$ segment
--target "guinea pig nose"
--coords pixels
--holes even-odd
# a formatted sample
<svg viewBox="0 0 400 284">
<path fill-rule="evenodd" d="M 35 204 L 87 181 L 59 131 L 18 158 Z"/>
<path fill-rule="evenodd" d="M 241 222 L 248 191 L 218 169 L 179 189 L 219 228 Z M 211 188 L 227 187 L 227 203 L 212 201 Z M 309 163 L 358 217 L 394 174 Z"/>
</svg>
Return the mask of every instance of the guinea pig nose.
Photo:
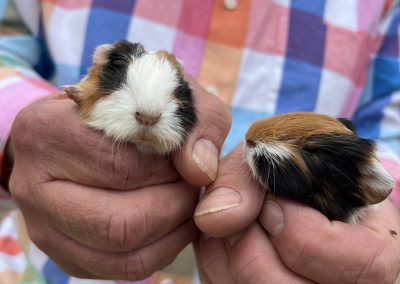
<svg viewBox="0 0 400 284">
<path fill-rule="evenodd" d="M 146 126 L 151 126 L 157 123 L 159 120 L 161 116 L 161 114 L 157 115 L 148 114 L 140 112 L 135 112 L 135 118 L 139 124 Z"/>
<path fill-rule="evenodd" d="M 252 148 L 256 146 L 256 143 L 254 141 L 247 139 L 246 142 L 247 147 Z"/>
</svg>

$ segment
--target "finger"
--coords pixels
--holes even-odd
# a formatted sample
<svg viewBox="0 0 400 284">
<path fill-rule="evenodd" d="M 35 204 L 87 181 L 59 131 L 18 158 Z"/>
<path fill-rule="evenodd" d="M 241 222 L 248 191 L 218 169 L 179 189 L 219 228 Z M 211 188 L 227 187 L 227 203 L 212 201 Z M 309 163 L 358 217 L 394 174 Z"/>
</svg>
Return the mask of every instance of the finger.
<svg viewBox="0 0 400 284">
<path fill-rule="evenodd" d="M 58 268 L 62 270 L 63 272 L 69 276 L 80 278 L 89 279 L 95 279 L 96 277 L 95 275 L 85 269 L 81 266 L 77 264 L 76 265 L 76 261 L 68 261 L 64 260 L 60 253 L 56 253 L 51 255 L 51 257 L 47 254 L 45 255 L 49 258 L 56 264 Z M 65 239 L 60 239 L 61 242 Z"/>
<path fill-rule="evenodd" d="M 195 253 L 199 272 L 200 273 L 201 283 L 210 284 L 232 284 L 237 283 L 229 266 L 229 258 L 227 250 L 226 251 L 225 241 L 222 239 L 209 238 L 202 235 L 194 244 Z"/>
<path fill-rule="evenodd" d="M 400 268 L 400 242 L 398 237 L 392 235 L 391 231 L 399 232 L 399 213 L 390 201 L 384 201 L 376 211 L 370 211 L 361 224 L 349 224 L 336 221 L 330 222 L 319 212 L 311 208 L 278 198 L 273 201 L 267 201 L 260 216 L 260 221 L 272 237 L 272 243 L 286 265 L 295 272 L 317 282 L 332 283 L 358 283 L 367 279 L 373 283 L 393 283 Z"/>
<path fill-rule="evenodd" d="M 197 190 L 183 182 L 154 186 L 132 191 L 117 192 L 89 187 L 65 181 L 55 181 L 44 184 L 33 194 L 27 193 L 17 194 L 16 198 L 25 216 L 36 212 L 41 220 L 48 223 L 52 227 L 73 239 L 90 247 L 107 251 L 129 251 L 160 238 L 176 227 L 185 220 L 192 216 L 197 199 Z M 48 204 L 44 207 L 38 209 L 36 204 Z"/>
<path fill-rule="evenodd" d="M 31 241 L 45 236 L 52 242 L 56 243 L 65 239 L 59 239 L 59 233 L 53 233 L 54 231 L 47 227 L 45 223 L 41 222 L 36 226 L 32 226 L 35 222 L 36 224 L 34 214 L 29 214 L 28 216 L 24 217 L 20 211 L 18 218 L 21 223 L 20 226 L 26 230 L 23 234 L 27 233 Z M 68 275 L 74 276 L 80 278 L 91 278 L 95 277 L 92 275 L 81 266 L 77 265 L 75 261 L 68 261 L 62 258 L 60 253 L 53 255 L 52 260 L 58 264 L 58 267 L 63 267 L 63 271 Z M 45 254 L 35 243 L 33 244 L 28 243 L 29 245 L 30 254 L 38 255 Z M 38 259 L 38 257 L 32 257 L 32 259 Z M 36 228 L 36 230 L 32 230 L 31 227 Z M 48 242 L 46 239 L 46 243 Z"/>
<path fill-rule="evenodd" d="M 50 96 L 34 103 L 21 111 L 14 123 L 12 133 L 16 163 L 23 157 L 32 157 L 36 160 L 34 170 L 41 170 L 48 179 L 65 179 L 97 187 L 120 189 L 129 189 L 168 182 L 176 180 L 178 176 L 170 160 L 166 157 L 147 155 L 137 150 L 133 144 L 125 144 L 115 143 L 110 139 L 106 138 L 102 132 L 96 131 L 86 126 L 79 117 L 78 110 L 74 102 L 61 96 Z"/>
<path fill-rule="evenodd" d="M 236 236 L 227 240 L 230 263 L 230 269 L 233 273 L 235 278 L 238 283 L 247 283 L 251 284 L 262 283 L 312 283 L 289 270 L 283 263 L 270 242 L 266 233 L 257 222 L 256 222 L 243 233 L 240 238 Z"/>
<path fill-rule="evenodd" d="M 243 145 L 241 144 L 231 153 L 221 161 L 217 179 L 206 191 L 196 208 L 195 215 L 195 221 L 200 230 L 208 235 L 216 237 L 226 237 L 243 230 L 253 222 L 258 216 L 262 206 L 265 193 L 253 180 L 248 169 L 243 162 Z"/>
<path fill-rule="evenodd" d="M 163 268 L 171 262 L 178 254 L 181 250 L 185 247 L 196 237 L 197 231 L 192 220 L 187 220 L 173 231 L 162 238 L 144 247 L 134 250 L 126 252 L 105 252 L 96 250 L 81 244 L 70 238 L 42 224 L 35 224 L 35 226 L 28 226 L 28 231 L 31 238 L 37 246 L 58 264 L 61 268 L 72 276 L 97 279 L 141 280 L 149 276 L 156 271 Z M 27 224 L 32 224 L 28 220 Z"/>
<path fill-rule="evenodd" d="M 174 163 L 177 169 L 186 181 L 194 185 L 202 186 L 207 185 L 216 179 L 218 168 L 218 163 L 221 149 L 230 129 L 231 123 L 231 115 L 228 109 L 216 96 L 212 95 L 203 89 L 196 81 L 189 77 L 187 78 L 193 90 L 196 110 L 198 117 L 197 124 L 187 139 L 183 147 L 174 157 Z"/>
</svg>

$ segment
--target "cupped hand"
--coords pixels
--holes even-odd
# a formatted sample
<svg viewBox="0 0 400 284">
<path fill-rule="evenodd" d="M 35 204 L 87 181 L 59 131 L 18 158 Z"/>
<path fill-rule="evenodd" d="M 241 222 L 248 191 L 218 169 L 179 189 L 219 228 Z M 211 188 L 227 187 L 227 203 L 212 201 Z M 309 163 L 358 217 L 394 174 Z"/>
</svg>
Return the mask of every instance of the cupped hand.
<svg viewBox="0 0 400 284">
<path fill-rule="evenodd" d="M 208 167 L 198 168 L 198 161 L 192 160 L 193 144 L 201 137 L 213 143 L 212 154 L 217 155 L 230 127 L 230 115 L 222 103 L 215 103 L 216 98 L 205 94 L 196 84 L 194 88 L 196 104 L 199 114 L 199 121 L 183 150 L 172 158 L 147 155 L 137 151 L 134 145 L 123 145 L 115 144 L 100 133 L 83 125 L 79 118 L 78 111 L 74 102 L 61 95 L 51 96 L 37 101 L 20 112 L 13 125 L 11 140 L 13 146 L 14 166 L 10 182 L 10 190 L 24 216 L 30 237 L 35 244 L 55 261 L 65 271 L 71 275 L 84 278 L 141 280 L 170 263 L 183 248 L 195 238 L 198 232 L 193 222 L 193 212 L 198 199 L 198 187 L 193 185 L 210 183 L 212 179 L 204 171 Z M 210 126 L 208 116 L 215 117 L 214 110 L 224 114 L 223 121 Z M 207 149 L 202 151 L 207 154 Z"/>
<path fill-rule="evenodd" d="M 394 283 L 400 271 L 400 216 L 399 211 L 389 199 L 377 205 L 377 207 L 367 211 L 366 215 L 361 220 L 359 224 L 350 224 L 337 221 L 330 221 L 319 212 L 311 208 L 283 199 L 268 199 L 259 218 L 260 222 L 270 235 L 270 239 L 273 246 L 286 266 L 299 275 L 319 283 Z"/>
<path fill-rule="evenodd" d="M 375 210 L 371 210 L 360 224 L 348 224 L 336 221 L 331 222 L 316 210 L 290 201 L 271 197 L 256 185 L 243 162 L 243 145 L 241 145 L 221 161 L 219 173 L 215 182 L 207 188 L 195 211 L 195 222 L 204 233 L 195 243 L 195 250 L 202 283 L 334 283 L 393 283 L 400 270 L 400 218 L 399 213 L 390 200 L 386 200 Z"/>
</svg>

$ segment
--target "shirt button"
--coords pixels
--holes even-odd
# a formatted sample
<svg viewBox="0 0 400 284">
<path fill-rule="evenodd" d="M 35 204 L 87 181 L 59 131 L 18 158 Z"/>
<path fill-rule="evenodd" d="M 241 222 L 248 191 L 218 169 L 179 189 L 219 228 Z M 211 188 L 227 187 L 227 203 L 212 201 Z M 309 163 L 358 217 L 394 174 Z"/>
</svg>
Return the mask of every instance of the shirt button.
<svg viewBox="0 0 400 284">
<path fill-rule="evenodd" d="M 217 87 L 214 85 L 209 85 L 206 89 L 207 91 L 213 95 L 218 96 L 219 91 Z"/>
<path fill-rule="evenodd" d="M 238 4 L 238 0 L 224 0 L 224 4 L 227 9 L 231 10 L 235 10 L 237 8 Z"/>
</svg>

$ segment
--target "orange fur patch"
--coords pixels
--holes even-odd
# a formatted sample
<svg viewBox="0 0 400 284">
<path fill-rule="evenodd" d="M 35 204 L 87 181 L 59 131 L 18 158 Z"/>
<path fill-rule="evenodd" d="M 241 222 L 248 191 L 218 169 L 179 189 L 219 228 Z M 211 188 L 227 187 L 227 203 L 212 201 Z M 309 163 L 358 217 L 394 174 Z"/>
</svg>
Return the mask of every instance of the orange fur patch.
<svg viewBox="0 0 400 284">
<path fill-rule="evenodd" d="M 100 79 L 103 67 L 102 65 L 93 65 L 89 70 L 88 74 L 86 78 L 80 82 L 78 86 L 84 89 L 79 99 L 79 103 L 81 110 L 80 114 L 83 120 L 87 120 L 89 117 L 97 101 L 106 95 L 108 95 L 108 93 L 100 88 Z"/>
<path fill-rule="evenodd" d="M 177 72 L 177 75 L 181 78 L 183 78 L 184 74 L 183 68 L 175 56 L 171 53 L 164 50 L 159 50 L 161 51 L 156 52 L 156 55 L 163 59 L 164 59 L 170 62 L 170 63 L 174 68 Z"/>
<path fill-rule="evenodd" d="M 314 113 L 302 112 L 296 112 L 274 116 L 270 118 L 256 121 L 250 128 L 246 134 L 246 140 L 255 142 L 256 141 L 264 143 L 273 143 L 277 141 L 292 152 L 291 158 L 292 162 L 297 165 L 300 170 L 308 177 L 309 171 L 303 159 L 296 150 L 299 146 L 304 144 L 308 137 L 313 135 L 328 134 L 347 134 L 354 135 L 348 128 L 334 118 L 324 115 Z"/>
<path fill-rule="evenodd" d="M 302 142 L 308 137 L 313 135 L 328 134 L 346 134 L 355 135 L 341 123 L 334 118 L 325 115 L 305 112 L 294 112 L 296 113 L 291 113 L 274 116 L 270 118 L 256 121 L 250 128 L 246 134 L 246 139 L 248 140 L 264 142 L 282 141 L 293 142 L 297 145 Z"/>
</svg>

